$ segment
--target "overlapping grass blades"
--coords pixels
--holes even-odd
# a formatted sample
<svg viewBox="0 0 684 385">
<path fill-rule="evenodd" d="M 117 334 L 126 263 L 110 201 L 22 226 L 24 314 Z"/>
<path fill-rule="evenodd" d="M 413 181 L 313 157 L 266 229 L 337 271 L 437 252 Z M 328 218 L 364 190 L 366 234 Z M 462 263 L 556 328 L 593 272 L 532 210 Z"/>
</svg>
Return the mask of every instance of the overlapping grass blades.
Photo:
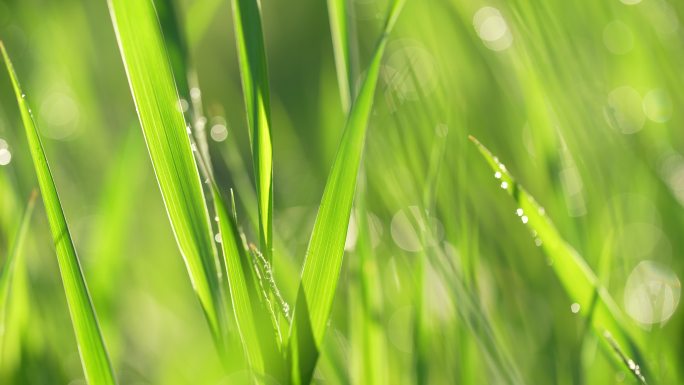
<svg viewBox="0 0 684 385">
<path fill-rule="evenodd" d="M 471 135 L 470 140 L 474 143 L 494 172 L 494 179 L 499 186 L 513 197 L 518 206 L 516 213 L 529 228 L 536 244 L 540 246 L 549 259 L 556 274 L 571 299 L 579 305 L 579 313 L 588 319 L 597 334 L 611 350 L 618 352 L 632 360 L 632 365 L 628 365 L 629 370 L 642 382 L 645 371 L 641 343 L 630 329 L 619 308 L 585 260 L 561 236 L 540 205 L 536 201 L 513 177 L 502 163 L 483 145 Z"/>
<path fill-rule="evenodd" d="M 86 380 L 91 384 L 114 384 L 115 380 L 81 268 L 70 234 L 54 182 L 32 114 L 4 45 L 0 41 L 0 48 L 4 60 L 6 64 L 18 103 L 28 142 L 44 203 L 57 254 L 58 262 L 64 288 Z"/>
<path fill-rule="evenodd" d="M 219 350 L 225 349 L 226 327 L 229 313 L 226 308 L 226 283 L 221 280 L 222 272 L 214 245 L 208 212 L 196 163 L 183 116 L 179 107 L 179 99 L 154 7 L 151 0 L 109 0 L 109 7 L 130 86 L 156 176 L 177 243 L 182 254 L 194 289 L 198 296 Z"/>
<path fill-rule="evenodd" d="M 258 206 L 260 247 L 269 261 L 272 253 L 272 238 L 273 174 L 269 88 L 266 59 L 260 12 L 260 7 L 257 0 L 232 0 L 234 24 L 244 99 L 247 112 L 250 142 L 252 149 Z"/>
</svg>

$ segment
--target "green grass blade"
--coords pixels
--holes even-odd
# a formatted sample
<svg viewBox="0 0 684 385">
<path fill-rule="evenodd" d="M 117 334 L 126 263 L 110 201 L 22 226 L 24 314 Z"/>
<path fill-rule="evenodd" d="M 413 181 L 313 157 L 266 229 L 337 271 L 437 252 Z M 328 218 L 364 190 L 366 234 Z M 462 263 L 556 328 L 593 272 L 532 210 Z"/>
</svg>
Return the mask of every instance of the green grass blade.
<svg viewBox="0 0 684 385">
<path fill-rule="evenodd" d="M 23 215 L 18 229 L 6 258 L 0 270 L 0 361 L 3 350 L 3 337 L 6 332 L 5 323 L 9 290 L 11 286 L 13 268 L 22 252 L 28 229 L 35 204 L 37 192 L 33 191 Z"/>
<path fill-rule="evenodd" d="M 227 275 L 230 288 L 230 292 L 238 330 L 244 351 L 251 369 L 257 374 L 263 374 L 266 370 L 260 341 L 255 312 L 255 307 L 260 306 L 252 280 L 250 262 L 233 217 L 229 213 L 224 204 L 216 186 L 212 186 L 212 190 L 219 224 L 221 247 L 226 264 Z"/>
<path fill-rule="evenodd" d="M 341 266 L 347 229 L 354 195 L 358 171 L 363 150 L 366 129 L 371 111 L 382 58 L 389 34 L 400 12 L 403 1 L 394 1 L 382 35 L 378 42 L 358 96 L 350 112 L 339 148 L 327 181 L 308 247 L 302 275 L 302 284 L 308 303 L 313 335 L 318 346 L 321 346 L 331 308 Z"/>
<path fill-rule="evenodd" d="M 134 100 L 156 176 L 174 234 L 183 257 L 194 289 L 198 296 L 218 346 L 222 350 L 225 328 L 224 287 L 220 279 L 220 267 L 214 246 L 210 222 L 195 159 L 183 116 L 179 108 L 179 99 L 155 10 L 151 0 L 109 0 L 109 6 L 118 42 Z"/>
<path fill-rule="evenodd" d="M 591 268 L 572 246 L 565 242 L 543 209 L 529 193 L 516 181 L 503 164 L 481 143 L 471 136 L 470 138 L 495 173 L 494 177 L 497 184 L 514 198 L 518 206 L 516 213 L 530 229 L 536 244 L 540 246 L 549 259 L 556 274 L 571 299 L 580 305 L 579 314 L 588 318 L 595 331 L 612 350 L 617 346 L 641 365 L 643 371 L 643 357 L 639 342 L 631 332 L 618 306 L 600 282 Z"/>
<path fill-rule="evenodd" d="M 273 191 L 271 126 L 269 89 L 266 59 L 260 12 L 260 7 L 257 0 L 233 0 L 232 4 L 240 70 L 251 143 L 258 203 L 260 247 L 267 259 L 271 260 L 272 248 L 272 221 Z"/>
<path fill-rule="evenodd" d="M 350 72 L 351 67 L 350 63 L 348 23 L 349 21 L 347 4 L 347 0 L 327 0 L 330 29 L 332 38 L 335 62 L 339 89 L 342 106 L 345 113 L 349 110 L 351 102 L 351 90 L 352 88 Z"/>
<path fill-rule="evenodd" d="M 115 384 L 114 376 L 104 344 L 82 271 L 68 228 L 54 182 L 33 117 L 25 97 L 21 89 L 13 67 L 3 44 L 0 41 L 0 46 L 18 102 L 28 141 L 30 150 L 47 214 L 50 227 L 54 240 L 60 271 L 83 368 L 87 382 L 91 384 Z"/>
</svg>

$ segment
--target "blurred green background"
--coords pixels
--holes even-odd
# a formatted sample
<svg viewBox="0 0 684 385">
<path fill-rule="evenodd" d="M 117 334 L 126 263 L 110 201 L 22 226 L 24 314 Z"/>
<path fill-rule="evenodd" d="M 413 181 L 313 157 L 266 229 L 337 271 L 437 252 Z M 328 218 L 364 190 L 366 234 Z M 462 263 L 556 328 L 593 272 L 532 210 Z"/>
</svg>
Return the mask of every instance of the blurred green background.
<svg viewBox="0 0 684 385">
<path fill-rule="evenodd" d="M 317 383 L 362 383 L 499 384 L 515 379 L 530 384 L 603 384 L 636 383 L 628 370 L 614 363 L 576 312 L 545 257 L 515 213 L 516 205 L 504 194 L 466 136 L 477 135 L 540 202 L 565 239 L 580 252 L 632 322 L 646 334 L 650 369 L 665 385 L 684 381 L 684 319 L 679 304 L 684 248 L 684 116 L 679 106 L 684 104 L 684 2 L 658 0 L 544 1 L 409 0 L 389 41 L 368 134 L 360 191 L 364 198 L 350 226 L 345 261 L 323 357 L 314 376 Z M 0 0 L 0 33 L 30 99 L 117 375 L 122 384 L 230 384 L 244 381 L 244 373 L 224 373 L 177 249 L 147 154 L 105 1 Z M 301 265 L 325 181 L 344 125 L 325 1 L 261 1 L 270 78 L 274 161 L 275 270 L 284 297 L 293 304 Z M 81 384 L 83 377 L 45 215 L 40 203 L 13 284 L 0 358 L 0 384 Z M 177 0 L 176 13 L 196 75 L 210 129 L 212 155 L 220 186 L 236 192 L 239 218 L 249 237 L 254 240 L 251 161 L 229 1 Z M 3 260 L 31 190 L 37 185 L 8 74 L 0 70 L 0 254 Z M 364 73 L 388 4 L 380 0 L 350 0 L 355 35 L 353 69 L 357 77 Z M 436 245 L 450 269 L 434 262 L 428 251 Z M 416 260 L 430 259 L 424 280 L 416 274 Z M 368 234 L 359 234 L 356 219 L 368 217 Z M 425 314 L 424 329 L 415 328 L 417 314 Z M 420 221 L 416 212 L 426 212 L 430 221 Z"/>
</svg>

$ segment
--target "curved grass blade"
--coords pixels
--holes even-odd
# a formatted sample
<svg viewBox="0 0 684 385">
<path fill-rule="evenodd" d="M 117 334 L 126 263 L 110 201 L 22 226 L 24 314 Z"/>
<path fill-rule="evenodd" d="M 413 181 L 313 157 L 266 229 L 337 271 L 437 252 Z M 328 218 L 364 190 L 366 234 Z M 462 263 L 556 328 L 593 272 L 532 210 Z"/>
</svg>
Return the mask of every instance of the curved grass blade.
<svg viewBox="0 0 684 385">
<path fill-rule="evenodd" d="M 16 74 L 3 44 L 0 41 L 0 46 L 18 102 L 42 196 L 55 245 L 60 271 L 83 368 L 87 382 L 91 384 L 114 384 L 115 380 L 83 274 L 68 228 L 67 224 L 41 141 L 31 112 L 25 97 L 21 90 Z"/>
<path fill-rule="evenodd" d="M 621 351 L 643 365 L 641 371 L 645 374 L 641 343 L 631 332 L 619 308 L 587 263 L 561 236 L 540 205 L 513 177 L 502 163 L 484 146 L 476 139 L 470 135 L 470 140 L 474 143 L 494 172 L 494 177 L 501 188 L 514 198 L 519 207 L 516 213 L 530 229 L 537 245 L 541 246 L 544 252 L 551 261 L 554 270 L 570 298 L 580 306 L 579 313 L 588 319 L 594 329 L 611 350 Z M 636 377 L 641 382 L 641 376 Z"/>
<path fill-rule="evenodd" d="M 179 107 L 179 100 L 171 68 L 152 0 L 109 0 L 109 7 L 122 57 L 148 149 L 172 228 L 185 263 L 194 289 L 199 299 L 219 350 L 225 355 L 228 313 L 225 307 L 226 284 L 221 280 L 221 269 L 214 245 L 209 217 L 197 167 L 184 119 Z"/>
<path fill-rule="evenodd" d="M 346 114 L 349 110 L 351 102 L 351 92 L 352 88 L 350 72 L 351 66 L 349 48 L 349 20 L 348 15 L 347 0 L 327 0 L 328 13 L 332 39 L 339 91 L 343 110 Z"/>
<path fill-rule="evenodd" d="M 232 0 L 235 30 L 243 91 L 249 128 L 249 134 L 253 160 L 258 203 L 260 247 L 269 262 L 272 254 L 272 221 L 273 191 L 271 126 L 269 89 L 266 59 L 260 12 L 260 7 L 257 0 Z"/>
<path fill-rule="evenodd" d="M 35 206 L 35 202 L 38 192 L 34 190 L 31 195 L 21 220 L 19 227 L 7 256 L 0 270 L 0 361 L 3 350 L 2 346 L 4 342 L 3 336 L 6 332 L 5 326 L 8 301 L 8 296 L 11 286 L 13 270 L 17 260 L 22 252 L 32 214 Z"/>
<path fill-rule="evenodd" d="M 382 58 L 389 34 L 397 19 L 404 3 L 404 0 L 397 0 L 392 3 L 382 34 L 378 42 L 358 95 L 349 114 L 339 148 L 327 181 L 306 254 L 302 275 L 301 285 L 297 296 L 290 339 L 291 347 L 290 356 L 293 373 L 293 382 L 301 384 L 309 383 L 322 344 L 327 322 L 331 309 L 342 263 L 346 236 L 364 144 L 366 130 L 371 111 Z"/>
</svg>

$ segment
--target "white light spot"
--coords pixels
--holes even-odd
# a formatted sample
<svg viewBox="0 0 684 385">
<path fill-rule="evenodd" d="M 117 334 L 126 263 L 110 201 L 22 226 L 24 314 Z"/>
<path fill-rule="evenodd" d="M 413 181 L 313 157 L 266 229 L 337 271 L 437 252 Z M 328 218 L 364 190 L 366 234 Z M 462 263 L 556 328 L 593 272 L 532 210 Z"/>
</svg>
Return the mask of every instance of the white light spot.
<svg viewBox="0 0 684 385">
<path fill-rule="evenodd" d="M 516 213 L 518 216 L 522 216 L 524 213 L 522 208 L 518 208 L 516 211 Z"/>
<path fill-rule="evenodd" d="M 641 95 L 635 90 L 628 86 L 624 86 L 616 88 L 609 93 L 606 114 L 606 119 L 611 126 L 623 134 L 634 134 L 642 129 L 646 118 L 643 111 Z"/>
<path fill-rule="evenodd" d="M 494 176 L 496 179 L 500 179 L 502 175 L 501 172 L 497 171 L 498 172 L 495 172 Z"/>
<path fill-rule="evenodd" d="M 200 98 L 201 94 L 201 92 L 199 88 L 197 87 L 192 87 L 190 90 L 190 95 L 192 99 L 196 99 Z"/>
<path fill-rule="evenodd" d="M 473 25 L 478 35 L 486 46 L 493 51 L 501 51 L 510 47 L 513 41 L 513 38 L 507 23 L 498 9 L 489 6 L 478 9 L 473 18 Z"/>
<path fill-rule="evenodd" d="M 182 98 L 180 99 L 179 100 L 178 107 L 179 111 L 183 112 L 187 112 L 189 108 L 189 104 L 188 101 Z"/>
<path fill-rule="evenodd" d="M 402 249 L 411 252 L 417 252 L 422 250 L 423 246 L 421 242 L 421 234 L 426 228 L 425 223 L 421 214 L 420 209 L 416 206 L 409 206 L 408 208 L 398 211 L 392 218 L 390 231 L 393 241 Z"/>
<path fill-rule="evenodd" d="M 223 124 L 216 124 L 212 126 L 210 131 L 210 135 L 213 140 L 217 142 L 221 142 L 225 140 L 228 136 L 228 132 L 227 127 Z"/>
<path fill-rule="evenodd" d="M 666 266 L 656 262 L 647 260 L 638 264 L 628 277 L 624 292 L 624 305 L 628 314 L 638 322 L 647 325 L 665 322 L 673 315 L 678 305 L 680 298 L 681 284 L 676 274 Z"/>
<path fill-rule="evenodd" d="M 580 305 L 577 303 L 572 303 L 570 307 L 571 311 L 573 314 L 577 314 L 580 310 Z"/>
<path fill-rule="evenodd" d="M 74 136 L 78 133 L 79 129 L 78 123 L 80 115 L 79 106 L 68 92 L 57 91 L 49 94 L 43 99 L 38 112 L 38 116 L 41 121 L 40 127 L 43 134 L 51 139 L 62 140 L 68 139 Z"/>
<path fill-rule="evenodd" d="M 643 102 L 643 110 L 646 116 L 652 121 L 659 123 L 667 122 L 671 117 L 673 108 L 671 99 L 666 91 L 661 89 L 650 90 L 644 97 Z"/>
<path fill-rule="evenodd" d="M 603 31 L 603 40 L 604 44 L 609 51 L 614 54 L 619 55 L 625 54 L 631 51 L 634 45 L 634 37 L 629 27 L 621 21 L 615 20 L 606 25 Z"/>
<path fill-rule="evenodd" d="M 507 189 L 508 187 L 508 183 L 505 181 L 503 181 L 500 186 L 501 186 L 502 189 Z"/>
<path fill-rule="evenodd" d="M 221 243 L 222 242 L 220 233 L 216 233 L 218 234 L 215 234 L 214 238 L 217 243 Z"/>
<path fill-rule="evenodd" d="M 6 148 L 0 148 L 0 166 L 4 166 L 9 164 L 11 160 L 12 156 L 10 151 Z"/>
<path fill-rule="evenodd" d="M 422 96 L 432 93 L 438 84 L 437 69 L 436 61 L 431 53 L 418 41 L 407 39 L 403 39 L 394 42 L 388 48 L 389 54 L 386 64 L 383 69 L 383 76 L 390 88 L 394 90 L 401 99 L 412 100 L 417 100 Z"/>
<path fill-rule="evenodd" d="M 521 218 L 522 223 L 527 224 L 528 222 L 528 217 L 524 215 Z"/>
</svg>

